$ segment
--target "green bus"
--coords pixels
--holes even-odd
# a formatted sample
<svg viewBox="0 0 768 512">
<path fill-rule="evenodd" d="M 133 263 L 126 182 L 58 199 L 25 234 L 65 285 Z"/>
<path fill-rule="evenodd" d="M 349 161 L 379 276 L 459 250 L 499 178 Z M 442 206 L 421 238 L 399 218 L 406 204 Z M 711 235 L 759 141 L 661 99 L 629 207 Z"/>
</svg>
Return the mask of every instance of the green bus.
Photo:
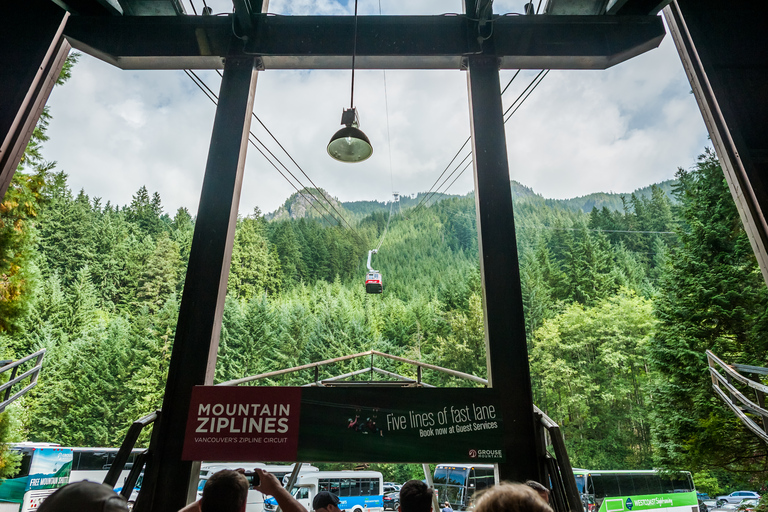
<svg viewBox="0 0 768 512">
<path fill-rule="evenodd" d="M 19 444 L 12 446 L 11 450 L 21 454 L 21 462 L 15 474 L 8 478 L 0 479 L 0 512 L 26 512 L 36 510 L 45 498 L 69 482 L 70 472 L 72 461 L 72 449 L 48 445 L 44 446 L 32 444 L 26 445 Z"/>
<path fill-rule="evenodd" d="M 585 512 L 641 512 L 652 511 L 675 512 L 699 512 L 696 492 L 690 472 L 664 472 L 652 470 L 603 471 L 574 469 L 574 474 Z"/>
</svg>

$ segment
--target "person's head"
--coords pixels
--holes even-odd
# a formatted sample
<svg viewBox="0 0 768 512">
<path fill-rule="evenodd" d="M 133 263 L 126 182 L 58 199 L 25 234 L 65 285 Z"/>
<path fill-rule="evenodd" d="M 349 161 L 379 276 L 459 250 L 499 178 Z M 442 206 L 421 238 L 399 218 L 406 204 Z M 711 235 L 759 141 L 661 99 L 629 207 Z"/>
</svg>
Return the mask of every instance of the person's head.
<svg viewBox="0 0 768 512">
<path fill-rule="evenodd" d="M 500 484 L 489 488 L 476 496 L 475 503 L 474 512 L 553 512 L 552 508 L 542 500 L 538 493 L 528 486 L 523 484 L 515 484 L 507 482 L 503 482 Z"/>
<path fill-rule="evenodd" d="M 202 512 L 243 512 L 245 509 L 249 484 L 248 480 L 242 472 L 230 470 L 222 470 L 215 473 L 209 477 L 203 489 L 200 507 Z"/>
<path fill-rule="evenodd" d="M 37 510 L 45 512 L 128 512 L 128 502 L 108 485 L 87 481 L 79 481 L 67 485 L 57 490 L 44 501 Z"/>
<path fill-rule="evenodd" d="M 451 508 L 450 502 L 446 501 L 444 504 L 445 507 L 450 508 Z"/>
<path fill-rule="evenodd" d="M 399 512 L 429 512 L 432 508 L 433 490 L 421 480 L 410 480 L 403 485 L 400 491 L 400 499 Z"/>
<path fill-rule="evenodd" d="M 313 509 L 315 512 L 319 511 L 326 512 L 339 512 L 338 503 L 339 505 L 339 498 L 334 494 L 327 491 L 320 491 L 315 496 L 313 500 Z"/>
<path fill-rule="evenodd" d="M 542 484 L 536 481 L 529 480 L 524 483 L 538 493 L 540 497 L 544 500 L 545 503 L 549 504 L 549 496 L 550 492 L 549 489 Z"/>
</svg>

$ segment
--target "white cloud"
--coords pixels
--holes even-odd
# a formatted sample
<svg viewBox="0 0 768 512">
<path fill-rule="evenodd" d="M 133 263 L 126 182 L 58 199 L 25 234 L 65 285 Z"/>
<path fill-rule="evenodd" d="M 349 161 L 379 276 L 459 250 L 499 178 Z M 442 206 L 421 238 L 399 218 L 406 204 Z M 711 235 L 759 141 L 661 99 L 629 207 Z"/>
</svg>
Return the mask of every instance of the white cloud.
<svg viewBox="0 0 768 512">
<path fill-rule="evenodd" d="M 598 191 L 626 192 L 673 176 L 677 166 L 690 167 L 707 142 L 705 128 L 671 40 L 667 36 L 661 47 L 606 71 L 552 71 L 506 125 L 511 177 L 547 197 L 572 197 Z M 314 182 L 342 200 L 387 199 L 393 189 L 404 194 L 428 190 L 469 135 L 466 72 L 454 71 L 386 71 L 386 92 L 383 71 L 356 71 L 355 98 L 363 129 L 374 144 L 374 157 L 361 164 L 336 163 L 325 152 L 326 143 L 338 128 L 342 109 L 349 107 L 350 71 L 269 71 L 259 74 L 254 111 Z M 55 88 L 49 102 L 53 119 L 44 153 L 69 175 L 71 188 L 124 205 L 142 184 L 160 193 L 166 211 L 172 214 L 182 205 L 196 212 L 215 110 L 213 105 L 182 71 L 122 71 L 84 55 L 67 85 Z M 241 213 L 249 213 L 256 206 L 271 212 L 295 191 L 253 147 L 249 147 L 240 206 Z M 352 3 L 271 1 L 270 12 L 342 14 L 350 12 Z M 400 1 L 383 3 L 383 13 L 412 14 L 418 4 L 421 14 L 460 11 L 461 3 Z M 310 183 L 289 161 L 255 119 L 251 128 L 305 185 Z M 506 108 L 536 73 L 524 70 L 503 97 Z M 471 168 L 456 183 L 450 192 L 466 193 L 472 186 Z M 217 94 L 221 79 L 215 71 L 197 72 Z M 496 0 L 495 12 L 522 11 L 521 3 Z M 378 13 L 378 1 L 360 3 L 360 12 Z M 501 72 L 502 88 L 514 73 L 507 70 Z M 214 6 L 214 11 L 231 9 L 231 2 Z"/>
</svg>

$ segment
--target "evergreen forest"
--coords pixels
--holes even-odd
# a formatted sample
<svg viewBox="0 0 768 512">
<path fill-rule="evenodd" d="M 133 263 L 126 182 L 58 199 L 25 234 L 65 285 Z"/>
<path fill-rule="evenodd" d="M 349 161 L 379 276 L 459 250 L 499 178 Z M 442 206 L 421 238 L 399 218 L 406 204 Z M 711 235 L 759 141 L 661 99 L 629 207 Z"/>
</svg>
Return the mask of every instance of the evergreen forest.
<svg viewBox="0 0 768 512">
<path fill-rule="evenodd" d="M 599 195 L 572 203 L 546 199 L 517 184 L 512 185 L 534 402 L 562 427 L 573 466 L 597 469 L 683 469 L 693 471 L 698 489 L 714 494 L 744 486 L 759 490 L 768 476 L 766 445 L 745 429 L 712 392 L 704 350 L 710 349 L 727 361 L 768 367 L 768 292 L 714 152 L 708 149 L 687 169 L 678 169 L 675 181 L 621 197 L 619 205 Z M 67 177 L 41 156 L 48 119 L 44 114 L 0 209 L 0 359 L 16 359 L 42 348 L 48 349 L 38 386 L 0 415 L 0 442 L 30 440 L 74 446 L 119 446 L 131 422 L 160 407 L 195 221 L 186 209 L 166 213 L 160 196 L 141 186 L 128 205 L 117 205 L 69 188 Z M 424 207 L 416 207 L 418 196 L 395 208 L 373 201 L 343 205 L 353 228 L 331 225 L 312 215 L 287 215 L 298 196 L 289 198 L 278 216 L 256 210 L 238 218 L 216 372 L 218 382 L 357 353 L 371 349 L 487 377 L 474 196 L 470 194 L 439 197 Z M 375 246 L 387 231 L 373 265 L 383 273 L 385 290 L 380 296 L 364 293 L 367 250 Z M 263 380 L 264 385 L 303 385 L 314 379 L 312 371 Z M 437 386 L 468 386 L 472 383 L 425 369 L 423 380 Z M 366 361 L 346 360 L 323 370 L 329 377 L 368 367 Z M 385 369 L 416 378 L 410 365 L 378 362 Z M 389 478 L 404 479 L 408 470 L 383 466 Z M 0 457 L 0 476 L 12 470 L 13 459 Z"/>
</svg>

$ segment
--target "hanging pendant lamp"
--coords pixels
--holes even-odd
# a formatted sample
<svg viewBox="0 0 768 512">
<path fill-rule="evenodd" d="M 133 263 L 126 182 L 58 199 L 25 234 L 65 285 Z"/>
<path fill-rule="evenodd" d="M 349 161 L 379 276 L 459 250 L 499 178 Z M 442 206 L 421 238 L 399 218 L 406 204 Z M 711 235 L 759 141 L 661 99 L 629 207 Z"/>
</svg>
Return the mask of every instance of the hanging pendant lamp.
<svg viewBox="0 0 768 512">
<path fill-rule="evenodd" d="M 352 163 L 364 161 L 372 155 L 373 149 L 369 139 L 358 127 L 359 123 L 355 107 L 343 111 L 341 124 L 346 126 L 339 130 L 333 135 L 327 147 L 327 151 L 330 156 L 335 159 L 342 162 Z"/>
<path fill-rule="evenodd" d="M 355 6 L 354 17 L 355 21 L 352 63 L 351 95 L 350 108 L 343 110 L 341 122 L 345 127 L 337 131 L 332 137 L 327 147 L 328 154 L 333 158 L 342 162 L 352 163 L 364 161 L 372 155 L 373 149 L 369 139 L 359 128 L 359 119 L 354 104 L 354 78 L 357 31 L 357 0 L 355 0 Z"/>
</svg>

